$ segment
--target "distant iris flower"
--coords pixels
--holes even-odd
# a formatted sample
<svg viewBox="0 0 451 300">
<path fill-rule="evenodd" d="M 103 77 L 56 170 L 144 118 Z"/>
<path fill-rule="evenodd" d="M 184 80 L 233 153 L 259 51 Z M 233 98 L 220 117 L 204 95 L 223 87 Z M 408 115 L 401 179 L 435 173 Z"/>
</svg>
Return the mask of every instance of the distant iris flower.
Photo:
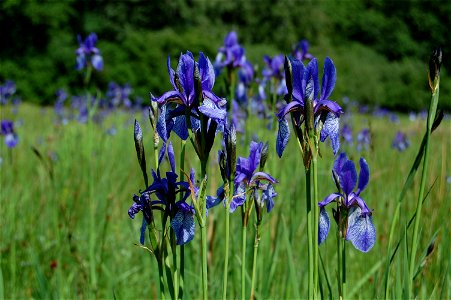
<svg viewBox="0 0 451 300">
<path fill-rule="evenodd" d="M 131 86 L 128 84 L 121 86 L 118 84 L 114 82 L 110 82 L 108 86 L 108 90 L 106 94 L 106 96 L 111 106 L 116 107 L 122 104 L 126 107 L 130 108 L 132 104 L 130 98 L 129 100 L 130 93 L 131 95 L 132 90 Z"/>
<path fill-rule="evenodd" d="M 180 56 L 176 72 L 170 66 L 170 58 L 168 57 L 167 63 L 168 71 L 173 90 L 167 92 L 157 98 L 152 97 L 152 100 L 157 102 L 161 108 L 161 113 L 157 125 L 157 130 L 161 138 L 166 142 L 169 137 L 170 132 L 174 131 L 181 139 L 186 140 L 188 137 L 188 127 L 190 123 L 193 133 L 200 128 L 200 122 L 201 114 L 213 122 L 217 124 L 224 124 L 226 120 L 226 112 L 225 108 L 226 100 L 219 97 L 212 92 L 212 90 L 215 80 L 215 75 L 213 67 L 208 58 L 201 52 L 199 55 L 199 62 L 196 62 L 191 52 L 187 51 L 187 53 Z M 195 68 L 198 68 L 200 77 L 201 85 L 200 95 L 203 99 L 197 99 L 195 89 Z"/>
<path fill-rule="evenodd" d="M 357 182 L 357 173 L 356 168 L 353 162 L 347 158 L 346 154 L 342 153 L 337 158 L 334 164 L 333 171 L 333 177 L 337 186 L 341 192 L 330 194 L 322 201 L 317 204 L 320 208 L 319 227 L 319 245 L 327 238 L 330 227 L 330 221 L 325 206 L 332 202 L 338 202 L 338 210 L 334 216 L 339 224 L 339 229 L 343 236 L 347 240 L 351 241 L 355 248 L 363 252 L 367 252 L 373 247 L 376 240 L 376 231 L 372 219 L 372 213 L 365 202 L 360 196 L 360 194 L 368 184 L 370 172 L 367 162 L 362 157 L 360 160 L 360 174 Z M 353 190 L 357 184 L 357 190 Z"/>
<path fill-rule="evenodd" d="M 94 33 L 92 33 L 83 41 L 79 34 L 77 37 L 79 43 L 79 47 L 76 51 L 76 69 L 79 70 L 86 68 L 89 62 L 97 71 L 101 71 L 103 68 L 103 59 L 98 48 L 96 48 L 97 39 L 97 35 Z"/>
<path fill-rule="evenodd" d="M 314 58 L 314 56 L 308 52 L 309 44 L 307 40 L 303 39 L 298 43 L 294 49 L 294 56 L 300 61 L 306 60 L 310 60 Z"/>
<path fill-rule="evenodd" d="M 401 152 L 405 150 L 409 147 L 410 143 L 410 142 L 406 134 L 400 131 L 398 131 L 392 143 L 392 147 L 397 150 Z"/>
<path fill-rule="evenodd" d="M 263 143 L 259 143 L 252 141 L 250 145 L 250 153 L 248 158 L 239 157 L 236 165 L 235 188 L 236 186 L 235 196 L 230 205 L 230 212 L 235 211 L 237 207 L 243 205 L 246 200 L 246 191 L 250 190 L 255 192 L 257 189 L 264 191 L 267 208 L 269 212 L 273 206 L 273 199 L 277 194 L 273 192 L 271 184 L 277 183 L 277 180 L 267 173 L 256 170 L 260 164 L 261 156 L 262 158 Z"/>
<path fill-rule="evenodd" d="M 14 126 L 12 121 L 8 120 L 3 120 L 2 119 L 1 124 L 0 134 L 5 136 L 4 141 L 7 147 L 12 148 L 13 148 L 18 144 L 19 140 L 17 135 L 14 130 Z"/>
<path fill-rule="evenodd" d="M 177 181 L 178 175 L 176 174 L 175 161 L 175 157 L 172 145 L 169 141 L 167 148 L 167 154 L 171 167 L 171 171 L 166 172 L 166 177 L 162 177 L 158 168 L 156 172 L 152 169 L 153 183 L 147 189 L 142 192 L 140 196 L 134 195 L 133 199 L 135 203 L 128 209 L 129 216 L 133 219 L 138 212 L 142 211 L 144 216 L 140 240 L 143 245 L 144 241 L 144 235 L 147 224 L 151 223 L 153 218 L 152 209 L 158 209 L 163 210 L 169 214 L 171 226 L 176 234 L 176 240 L 178 245 L 182 245 L 191 241 L 194 237 L 195 228 L 194 217 L 195 211 L 193 207 L 185 202 L 190 193 L 188 182 L 181 181 Z M 159 156 L 159 164 L 163 159 L 166 147 L 162 147 Z M 177 201 L 179 193 L 183 193 L 182 199 Z M 154 200 L 150 199 L 154 196 Z"/>
<path fill-rule="evenodd" d="M 309 99 L 313 102 L 315 122 L 315 127 L 321 117 L 325 116 L 325 120 L 321 130 L 320 139 L 323 143 L 328 136 L 332 143 L 332 148 L 335 155 L 337 153 L 340 145 L 339 134 L 339 117 L 343 112 L 341 107 L 335 102 L 328 99 L 332 92 L 335 85 L 336 77 L 336 69 L 331 59 L 326 56 L 324 67 L 320 96 L 318 98 L 319 90 L 318 67 L 316 58 L 313 58 L 306 67 L 298 60 L 292 60 L 293 92 L 292 97 L 292 101 L 286 105 L 278 112 L 277 116 L 279 119 L 279 131 L 277 139 L 277 154 L 281 157 L 288 141 L 289 135 L 288 122 L 284 119 L 288 112 L 292 114 L 295 126 L 300 127 L 306 116 L 305 100 Z"/>
<path fill-rule="evenodd" d="M 371 142 L 371 133 L 369 129 L 368 128 L 364 128 L 358 133 L 357 138 L 357 150 L 360 151 L 363 149 L 367 151 L 369 149 Z"/>
<path fill-rule="evenodd" d="M 351 145 L 353 144 L 352 128 L 347 124 L 346 124 L 342 127 L 341 134 L 345 142 Z"/>
<path fill-rule="evenodd" d="M 246 61 L 245 52 L 244 48 L 238 43 L 238 37 L 236 31 L 230 31 L 226 36 L 224 40 L 224 47 L 219 48 L 217 56 L 215 62 L 215 66 L 221 69 L 225 67 L 232 68 L 239 68 L 245 65 Z"/>
<path fill-rule="evenodd" d="M 276 78 L 280 80 L 284 78 L 285 77 L 284 66 L 285 56 L 282 54 L 278 55 L 276 55 L 272 58 L 267 55 L 264 56 L 263 59 L 266 65 L 266 67 L 262 72 L 263 77 L 267 79 L 274 78 Z"/>
<path fill-rule="evenodd" d="M 2 85 L 0 85 L 0 104 L 5 106 L 15 93 L 16 91 L 16 84 L 11 80 L 6 80 L 4 84 Z"/>
</svg>

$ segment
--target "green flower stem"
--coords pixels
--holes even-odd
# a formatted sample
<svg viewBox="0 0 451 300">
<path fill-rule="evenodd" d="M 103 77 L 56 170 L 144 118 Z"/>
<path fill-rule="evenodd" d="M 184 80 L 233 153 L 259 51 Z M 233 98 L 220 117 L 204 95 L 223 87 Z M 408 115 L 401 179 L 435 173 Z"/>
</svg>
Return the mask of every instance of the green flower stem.
<svg viewBox="0 0 451 300">
<path fill-rule="evenodd" d="M 179 277 L 180 275 L 179 286 L 179 290 L 178 295 L 180 299 L 183 298 L 184 278 L 184 268 L 185 264 L 184 255 L 184 245 L 180 245 L 180 254 L 179 258 L 180 260 L 180 264 L 179 271 L 180 269 Z M 185 165 L 185 158 L 186 140 L 181 140 L 181 145 L 180 162 L 179 164 L 180 168 L 180 172 L 179 179 L 183 178 L 183 173 Z M 181 192 L 180 195 L 180 201 L 183 197 L 183 195 Z"/>
<path fill-rule="evenodd" d="M 251 285 L 251 299 L 253 300 L 255 296 L 255 282 L 257 265 L 257 261 L 258 249 L 261 237 L 260 226 L 261 228 L 261 222 L 260 224 L 257 220 L 256 231 L 256 232 L 254 244 L 253 263 L 253 267 Z"/>
<path fill-rule="evenodd" d="M 311 184 L 312 176 L 312 172 L 311 168 L 306 169 L 306 204 L 307 226 L 308 252 L 308 298 L 313 300 L 314 296 L 314 258 L 313 245 L 314 239 L 313 235 L 314 233 L 312 225 L 313 221 L 313 214 L 311 205 L 312 203 L 312 189 Z"/>
<path fill-rule="evenodd" d="M 318 292 L 318 276 L 319 272 L 318 263 L 319 250 L 318 243 L 318 233 L 319 215 L 318 196 L 318 188 L 317 173 L 318 175 L 317 166 L 317 156 L 315 150 L 311 164 L 313 181 L 313 194 L 311 200 L 311 204 L 313 212 L 313 259 L 314 281 L 313 286 L 314 290 L 314 297 L 317 298 Z"/>
<path fill-rule="evenodd" d="M 228 195 L 225 212 L 226 213 L 225 220 L 225 256 L 224 261 L 223 284 L 223 299 L 227 299 L 227 294 L 228 274 L 228 270 L 229 250 L 230 228 L 230 204 L 233 198 L 234 186 L 234 182 L 232 179 L 229 183 L 228 191 L 227 195 Z"/>
<path fill-rule="evenodd" d="M 201 230 L 201 245 L 202 267 L 202 281 L 203 299 L 208 299 L 208 285 L 207 262 L 207 250 L 208 252 L 207 244 L 206 211 L 206 199 L 200 199 L 200 203 L 202 203 L 202 206 L 200 210 L 201 214 L 200 218 L 201 220 L 200 224 Z M 206 168 L 208 160 L 201 161 L 201 178 L 204 179 L 206 175 Z"/>
<path fill-rule="evenodd" d="M 179 299 L 179 273 L 177 261 L 177 249 L 175 233 L 173 229 L 171 227 L 170 232 L 170 242 L 169 246 L 171 247 L 172 259 L 171 275 L 173 279 L 173 283 L 174 299 Z"/>
<path fill-rule="evenodd" d="M 426 129 L 426 134 L 425 136 L 426 140 L 425 151 L 423 161 L 422 175 L 416 209 L 416 214 L 412 242 L 412 247 L 410 255 L 410 262 L 409 273 L 410 277 L 409 286 L 409 290 L 408 292 L 412 294 L 408 294 L 409 299 L 413 294 L 413 282 L 414 277 L 415 273 L 415 262 L 416 254 L 418 246 L 419 239 L 418 235 L 420 224 L 422 207 L 425 188 L 426 183 L 427 179 L 427 173 L 429 164 L 430 142 L 430 138 L 432 127 L 433 122 L 435 117 L 435 113 L 437 109 L 439 94 L 439 85 L 438 80 L 435 87 L 432 93 L 429 110 Z"/>
<path fill-rule="evenodd" d="M 163 259 L 163 252 L 161 248 L 160 248 L 158 252 L 156 254 L 158 267 L 159 277 L 160 296 L 160 299 L 166 299 L 164 289 L 165 291 L 164 284 L 164 278 Z"/>
<path fill-rule="evenodd" d="M 245 294 L 246 268 L 246 238 L 247 228 L 243 223 L 242 230 L 242 257 L 241 276 L 241 299 L 244 300 L 245 298 Z"/>
</svg>

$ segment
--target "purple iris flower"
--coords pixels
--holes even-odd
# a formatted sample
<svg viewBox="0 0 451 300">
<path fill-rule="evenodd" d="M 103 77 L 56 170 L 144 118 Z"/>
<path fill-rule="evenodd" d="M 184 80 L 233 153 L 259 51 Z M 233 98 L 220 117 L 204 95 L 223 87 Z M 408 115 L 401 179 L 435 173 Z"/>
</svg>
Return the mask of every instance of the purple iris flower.
<svg viewBox="0 0 451 300">
<path fill-rule="evenodd" d="M 13 148 L 18 144 L 19 140 L 17 135 L 14 130 L 14 126 L 12 121 L 8 120 L 3 120 L 2 119 L 1 124 L 0 134 L 5 136 L 4 141 L 8 148 Z"/>
<path fill-rule="evenodd" d="M 215 66 L 220 69 L 225 67 L 232 68 L 238 68 L 243 66 L 246 62 L 245 51 L 243 47 L 238 43 L 238 37 L 236 31 L 230 31 L 226 36 L 224 40 L 224 47 L 219 48 L 217 56 L 215 62 Z"/>
<path fill-rule="evenodd" d="M 277 153 L 281 157 L 289 138 L 289 128 L 288 123 L 285 117 L 288 113 L 292 114 L 295 126 L 300 127 L 306 116 L 305 99 L 309 99 L 313 102 L 315 122 L 315 127 L 323 117 L 324 121 L 319 138 L 323 143 L 328 136 L 331 141 L 334 154 L 337 153 L 340 145 L 339 134 L 339 117 L 343 112 L 341 107 L 335 102 L 328 99 L 334 88 L 336 79 L 336 69 L 331 59 L 326 57 L 325 61 L 320 95 L 318 100 L 319 88 L 317 58 L 313 58 L 305 68 L 301 61 L 295 59 L 291 60 L 292 67 L 293 85 L 292 101 L 286 105 L 278 112 L 277 116 L 279 120 L 279 128 L 276 147 Z"/>
<path fill-rule="evenodd" d="M 358 133 L 357 138 L 357 149 L 358 151 L 362 151 L 362 149 L 368 151 L 371 143 L 371 133 L 369 129 L 368 128 L 364 128 Z"/>
<path fill-rule="evenodd" d="M 271 78 L 275 78 L 280 80 L 284 78 L 285 77 L 284 66 L 285 56 L 282 54 L 278 55 L 277 55 L 272 58 L 267 55 L 264 56 L 263 59 L 266 65 L 266 67 L 262 72 L 263 77 L 268 80 Z"/>
<path fill-rule="evenodd" d="M 239 157 L 236 166 L 235 187 L 236 187 L 235 196 L 230 205 L 230 212 L 235 211 L 237 207 L 243 205 L 246 199 L 246 191 L 250 190 L 250 189 L 254 191 L 258 189 L 264 191 L 270 189 L 269 184 L 273 184 L 277 183 L 277 180 L 267 173 L 261 171 L 257 171 L 262 156 L 262 152 L 264 145 L 263 143 L 259 143 L 252 141 L 250 145 L 250 153 L 248 158 Z M 266 197 L 273 198 L 276 194 L 271 192 L 267 192 Z"/>
<path fill-rule="evenodd" d="M 97 35 L 94 33 L 92 33 L 83 41 L 80 35 L 76 36 L 79 43 L 79 47 L 76 51 L 77 58 L 76 59 L 76 69 L 79 70 L 86 68 L 89 62 L 96 70 L 101 71 L 103 68 L 103 59 L 98 48 L 96 48 L 97 39 Z"/>
<path fill-rule="evenodd" d="M 345 142 L 351 145 L 353 144 L 353 142 L 352 129 L 350 125 L 346 124 L 344 124 L 343 128 L 342 126 L 341 134 Z"/>
<path fill-rule="evenodd" d="M 130 108 L 132 104 L 129 98 L 129 97 L 132 91 L 131 85 L 127 84 L 126 84 L 122 86 L 119 85 L 114 82 L 110 82 L 108 86 L 108 90 L 106 94 L 107 99 L 109 100 L 109 104 L 115 107 L 120 106 L 118 105 L 122 104 L 126 107 Z"/>
<path fill-rule="evenodd" d="M 226 112 L 225 108 L 226 100 L 219 97 L 212 92 L 212 90 L 215 80 L 215 75 L 213 67 L 208 58 L 201 52 L 199 55 L 199 62 L 196 62 L 191 52 L 187 51 L 187 53 L 180 56 L 176 72 L 170 66 L 170 58 L 168 57 L 167 63 L 168 71 L 173 90 L 167 92 L 157 98 L 152 97 L 152 100 L 157 102 L 160 106 L 161 110 L 160 116 L 157 125 L 157 130 L 161 138 L 166 142 L 169 137 L 170 132 L 174 131 L 181 139 L 186 140 L 188 137 L 188 124 L 195 133 L 200 127 L 200 120 L 201 114 L 208 118 L 209 125 L 214 122 L 215 126 L 224 124 L 226 120 Z M 194 74 L 196 69 L 198 69 L 201 83 L 200 100 L 196 95 L 195 87 L 196 81 Z"/>
<path fill-rule="evenodd" d="M 15 94 L 16 90 L 16 84 L 11 80 L 6 80 L 4 84 L 2 85 L 0 85 L 0 104 L 2 105 L 6 105 L 7 103 L 12 97 Z"/>
<path fill-rule="evenodd" d="M 336 219 L 338 219 L 340 233 L 347 232 L 343 237 L 354 245 L 355 248 L 363 252 L 367 252 L 373 247 L 376 240 L 376 231 L 372 219 L 372 212 L 367 206 L 364 200 L 360 197 L 360 193 L 364 190 L 369 181 L 370 172 L 369 167 L 365 159 L 360 158 L 360 172 L 357 184 L 357 172 L 354 163 L 347 158 L 346 154 L 342 153 L 336 158 L 333 169 L 333 177 L 336 182 L 337 187 L 340 187 L 340 192 L 330 194 L 322 201 L 318 203 L 320 210 L 319 225 L 318 223 L 319 245 L 327 238 L 330 227 L 330 220 L 325 207 L 329 203 L 334 202 L 338 202 L 338 210 L 335 214 Z M 358 189 L 354 191 L 356 184 Z"/>
<path fill-rule="evenodd" d="M 298 43 L 294 49 L 293 53 L 297 60 L 298 59 L 300 61 L 306 60 L 310 60 L 314 58 L 314 56 L 308 52 L 309 44 L 307 40 L 305 38 Z"/>
<path fill-rule="evenodd" d="M 144 236 L 146 225 L 153 221 L 152 210 L 157 209 L 165 211 L 169 216 L 171 225 L 176 235 L 176 240 L 178 245 L 182 245 L 190 241 L 194 238 L 195 227 L 194 219 L 195 209 L 185 202 L 190 193 L 188 182 L 181 181 L 177 181 L 178 175 L 176 174 L 175 161 L 175 157 L 172 145 L 169 141 L 167 148 L 167 156 L 171 167 L 171 171 L 166 172 L 166 177 L 162 177 L 158 168 L 156 172 L 152 169 L 153 182 L 149 187 L 142 192 L 140 196 L 134 195 L 133 199 L 135 203 L 130 208 L 128 212 L 132 220 L 138 212 L 142 210 L 144 217 L 140 240 L 143 245 L 144 241 Z M 159 166 L 163 159 L 166 151 L 166 144 L 161 149 L 159 156 Z M 179 193 L 183 193 L 182 199 L 177 201 Z M 154 200 L 150 199 L 153 197 L 157 199 Z"/>
<path fill-rule="evenodd" d="M 410 146 L 410 142 L 406 134 L 400 131 L 398 131 L 392 143 L 392 147 L 397 150 L 401 152 L 405 150 Z"/>
</svg>

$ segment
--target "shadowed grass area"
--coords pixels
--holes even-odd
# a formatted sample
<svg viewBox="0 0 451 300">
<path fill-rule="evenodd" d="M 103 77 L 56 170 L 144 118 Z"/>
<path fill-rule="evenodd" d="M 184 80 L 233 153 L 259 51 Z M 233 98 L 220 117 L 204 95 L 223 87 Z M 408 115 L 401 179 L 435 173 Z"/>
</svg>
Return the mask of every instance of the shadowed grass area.
<svg viewBox="0 0 451 300">
<path fill-rule="evenodd" d="M 102 125 L 94 125 L 94 132 L 88 133 L 88 125 L 71 122 L 66 125 L 55 125 L 53 109 L 22 105 L 14 117 L 8 107 L 2 107 L 1 118 L 12 118 L 22 124 L 16 130 L 20 138 L 18 146 L 10 151 L 2 142 L 0 147 L 1 219 L 0 237 L 1 272 L 0 295 L 9 298 L 113 298 L 158 298 L 158 267 L 148 252 L 134 245 L 139 243 L 140 217 L 133 222 L 126 213 L 132 202 L 132 195 L 144 188 L 133 144 L 133 119 L 137 118 L 143 128 L 145 149 L 151 165 L 152 133 L 146 115 L 118 111 L 109 116 Z M 364 155 L 371 169 L 370 182 L 362 196 L 372 211 L 377 233 L 377 242 L 369 253 L 365 254 L 347 246 L 348 291 L 355 297 L 366 298 L 383 297 L 382 285 L 384 264 L 379 263 L 387 256 L 388 232 L 398 196 L 420 144 L 426 120 L 411 121 L 402 114 L 398 123 L 368 115 L 353 114 L 348 123 L 353 127 L 354 141 L 360 128 L 370 128 L 371 144 L 368 150 L 357 153 L 355 145 L 343 144 L 341 149 L 354 161 Z M 264 121 L 251 117 L 247 122 L 248 137 L 254 136 L 270 145 L 266 170 L 280 181 L 275 190 L 278 194 L 273 212 L 263 218 L 256 287 L 256 298 L 299 298 L 307 295 L 307 256 L 304 190 L 305 175 L 295 139 L 291 139 L 281 160 L 275 153 L 275 132 L 268 130 Z M 424 205 L 418 254 L 425 252 L 433 235 L 438 231 L 433 249 L 425 260 L 414 286 L 419 298 L 435 297 L 446 298 L 450 296 L 450 278 L 445 278 L 450 260 L 450 207 L 451 185 L 447 180 L 451 174 L 451 120 L 445 120 L 432 135 L 431 158 L 426 191 L 430 191 Z M 224 254 L 224 209 L 221 205 L 209 211 L 209 294 L 211 298 L 221 298 Z M 240 294 L 240 271 L 241 261 L 240 214 L 231 215 L 228 297 L 238 298 Z M 195 239 L 186 245 L 185 298 L 197 298 L 201 293 L 198 283 L 201 279 L 199 237 L 197 233 Z M 335 190 L 331 176 L 333 158 L 330 146 L 322 145 L 322 157 L 318 165 L 319 201 Z M 336 298 L 336 238 L 332 236 L 319 248 L 332 292 L 331 298 Z M 403 202 L 396 241 L 404 235 L 404 227 L 413 215 L 419 188 L 419 176 Z M 406 132 L 411 142 L 410 148 L 400 153 L 390 147 L 397 130 Z M 215 157 L 210 159 L 209 194 L 214 194 L 221 181 Z M 200 167 L 191 144 L 187 143 L 186 172 Z M 250 283 L 254 229 L 251 225 L 248 234 L 248 288 Z M 399 261 L 404 257 L 398 254 L 392 268 L 393 293 L 400 288 L 396 281 Z M 239 136 L 238 156 L 248 156 L 248 143 Z M 113 124 L 118 128 L 116 135 L 107 135 L 106 130 Z M 326 299 L 329 293 L 322 273 L 321 284 Z M 94 194 L 89 191 L 89 177 L 93 179 Z M 180 146 L 178 140 L 172 139 L 177 154 Z M 89 137 L 92 143 L 92 152 L 86 151 Z M 33 152 L 33 148 L 41 155 L 42 160 Z M 332 224 L 331 234 L 337 226 Z"/>
</svg>

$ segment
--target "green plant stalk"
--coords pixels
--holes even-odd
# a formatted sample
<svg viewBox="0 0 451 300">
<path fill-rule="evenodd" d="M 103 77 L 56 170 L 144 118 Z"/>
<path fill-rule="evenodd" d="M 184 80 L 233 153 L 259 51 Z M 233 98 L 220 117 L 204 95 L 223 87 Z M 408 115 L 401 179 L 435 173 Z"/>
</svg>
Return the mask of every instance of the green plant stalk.
<svg viewBox="0 0 451 300">
<path fill-rule="evenodd" d="M 308 252 L 308 298 L 313 300 L 314 296 L 314 262 L 313 243 L 314 239 L 313 234 L 313 229 L 312 225 L 313 219 L 313 215 L 311 206 L 312 202 L 312 188 L 311 186 L 312 172 L 311 168 L 306 169 L 306 204 L 307 226 Z"/>
<path fill-rule="evenodd" d="M 251 300 L 255 299 L 255 283 L 257 264 L 258 249 L 261 237 L 261 231 L 260 233 L 261 224 L 258 220 L 256 226 L 256 231 L 254 244 L 253 261 L 253 267 L 251 285 Z"/>
<path fill-rule="evenodd" d="M 343 287 L 342 264 L 343 266 L 342 257 L 343 259 L 342 252 L 342 248 L 343 246 L 341 233 L 339 228 L 337 234 L 337 255 L 338 271 L 337 273 L 338 285 L 339 299 L 342 300 L 343 298 Z M 340 220 L 339 223 L 340 225 Z"/>
<path fill-rule="evenodd" d="M 313 158 L 311 163 L 313 184 L 313 193 L 311 201 L 311 206 L 313 210 L 313 257 L 314 263 L 313 261 L 314 281 L 313 285 L 314 291 L 314 297 L 317 298 L 318 292 L 318 276 L 319 272 L 318 261 L 319 252 L 318 241 L 318 237 L 319 211 L 318 200 L 317 202 L 318 196 L 318 185 L 317 176 L 318 172 L 317 167 L 317 157 L 316 150 L 314 150 Z"/>
<path fill-rule="evenodd" d="M 180 252 L 179 261 L 180 259 L 179 274 L 180 278 L 179 283 L 179 289 L 178 296 L 181 298 L 179 299 L 183 298 L 184 278 L 184 269 L 185 265 L 184 252 L 185 252 L 184 245 L 180 245 Z M 185 158 L 186 140 L 181 140 L 181 144 L 180 163 L 180 172 L 179 179 L 183 178 L 183 173 L 185 165 Z M 180 195 L 180 201 L 183 197 L 182 192 Z"/>
<path fill-rule="evenodd" d="M 171 275 L 173 279 L 173 283 L 174 297 L 175 299 L 179 299 L 179 273 L 177 261 L 177 250 L 176 239 L 174 229 L 173 231 L 171 227 L 170 232 L 170 245 L 171 249 L 172 259 Z"/>
<path fill-rule="evenodd" d="M 420 224 L 423 199 L 427 178 L 427 174 L 429 163 L 430 142 L 430 138 L 432 127 L 433 122 L 435 117 L 435 113 L 437 109 L 438 100 L 439 96 L 439 87 L 438 82 L 436 88 L 433 92 L 430 103 L 426 129 L 426 141 L 421 180 L 419 193 L 417 203 L 416 210 L 416 214 L 412 242 L 412 247 L 410 255 L 409 276 L 410 276 L 409 285 L 409 292 L 413 292 L 413 284 L 415 268 L 415 261 L 416 253 L 418 246 L 418 235 Z M 408 296 L 411 297 L 410 293 Z"/>
<path fill-rule="evenodd" d="M 165 293 L 164 290 L 165 290 L 164 285 L 164 277 L 163 258 L 163 252 L 161 248 L 160 248 L 158 252 L 156 254 L 158 268 L 159 276 L 160 297 L 160 299 L 166 299 Z"/>
<path fill-rule="evenodd" d="M 341 261 L 342 262 L 341 269 L 341 274 L 342 278 L 341 282 L 342 288 L 341 287 L 342 293 L 342 299 L 345 299 L 346 295 L 347 286 L 346 279 L 346 241 L 345 239 L 341 239 L 342 246 L 341 249 L 342 252 L 341 253 L 342 258 Z"/>
<path fill-rule="evenodd" d="M 201 245 L 202 267 L 202 283 L 203 299 L 208 299 L 208 286 L 207 255 L 208 251 L 207 244 L 207 233 L 206 222 L 207 224 L 206 217 L 206 203 L 205 199 L 201 199 L 202 206 L 201 211 L 202 216 L 200 216 L 201 222 L 200 221 L 201 233 Z M 207 160 L 203 161 L 201 159 L 201 178 L 205 178 L 206 172 Z"/>
<path fill-rule="evenodd" d="M 229 184 L 228 197 L 226 205 L 225 214 L 226 212 L 225 221 L 225 256 L 224 260 L 223 283 L 223 299 L 227 299 L 227 295 L 228 275 L 228 271 L 229 251 L 230 229 L 230 204 L 233 198 L 234 186 L 234 181 L 230 180 Z"/>
<path fill-rule="evenodd" d="M 246 240 L 247 228 L 243 223 L 242 230 L 242 256 L 241 275 L 241 299 L 244 300 L 245 298 L 245 291 L 246 271 Z M 244 206 L 245 205 L 241 206 L 244 207 Z"/>
</svg>

